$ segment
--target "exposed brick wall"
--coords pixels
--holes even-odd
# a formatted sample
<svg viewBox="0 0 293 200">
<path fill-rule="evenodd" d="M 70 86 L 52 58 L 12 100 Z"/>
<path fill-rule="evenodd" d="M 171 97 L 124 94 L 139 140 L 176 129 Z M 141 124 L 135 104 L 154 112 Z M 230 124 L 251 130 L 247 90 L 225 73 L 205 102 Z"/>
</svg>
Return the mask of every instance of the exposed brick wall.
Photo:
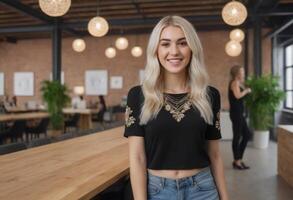
<svg viewBox="0 0 293 200">
<path fill-rule="evenodd" d="M 81 53 L 77 53 L 73 51 L 71 45 L 74 38 L 65 38 L 62 42 L 62 69 L 65 73 L 65 83 L 71 89 L 75 86 L 80 85 L 84 85 L 84 81 L 85 70 L 96 69 L 104 69 L 108 70 L 108 81 L 111 76 L 123 76 L 123 89 L 119 90 L 110 89 L 110 84 L 108 84 L 108 94 L 105 98 L 108 105 L 118 104 L 122 96 L 126 94 L 130 87 L 139 83 L 139 69 L 143 69 L 145 64 L 145 48 L 147 44 L 149 35 L 139 35 L 139 44 L 143 47 L 144 51 L 143 57 L 135 58 L 131 56 L 130 51 L 135 42 L 135 35 L 128 35 L 129 43 L 128 49 L 121 51 L 117 51 L 117 55 L 114 59 L 110 59 L 105 56 L 104 51 L 118 36 L 111 36 L 100 38 L 96 38 L 88 37 L 84 38 L 87 46 L 85 51 Z M 41 86 L 41 81 L 49 78 L 52 66 L 51 39 L 37 39 L 33 40 L 20 40 L 16 44 L 0 43 L 0 72 L 5 72 L 5 91 L 9 96 L 13 96 L 13 72 L 34 72 L 35 80 L 34 97 L 18 97 L 18 102 L 21 104 L 29 100 L 36 100 L 40 101 L 40 94 L 39 90 Z M 202 42 L 204 50 L 206 66 L 210 76 L 210 80 L 211 84 L 219 89 L 221 93 L 223 109 L 228 109 L 227 92 L 227 88 L 229 77 L 229 73 L 230 67 L 234 64 L 243 64 L 243 54 L 235 58 L 229 57 L 224 50 L 226 42 L 229 40 L 229 32 L 223 31 L 207 31 L 203 32 L 199 32 L 199 36 Z M 263 62 L 266 69 L 270 69 L 270 41 L 264 40 L 263 45 L 266 50 L 263 54 Z M 97 99 L 97 96 L 88 96 L 87 99 Z M 248 60 L 252 60 L 251 55 Z M 249 55 L 253 54 L 250 51 Z"/>
</svg>

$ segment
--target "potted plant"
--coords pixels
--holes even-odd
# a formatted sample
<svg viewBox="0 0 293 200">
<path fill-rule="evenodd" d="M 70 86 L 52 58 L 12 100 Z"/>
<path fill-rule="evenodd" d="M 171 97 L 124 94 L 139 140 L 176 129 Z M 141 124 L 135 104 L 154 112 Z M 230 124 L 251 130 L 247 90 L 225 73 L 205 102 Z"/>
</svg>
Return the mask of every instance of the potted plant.
<svg viewBox="0 0 293 200">
<path fill-rule="evenodd" d="M 281 100 L 284 98 L 285 94 L 279 87 L 279 77 L 271 75 L 263 75 L 259 77 L 251 76 L 246 80 L 246 85 L 251 88 L 251 93 L 245 97 L 244 101 L 249 113 L 249 120 L 250 124 L 254 130 L 254 134 L 253 143 L 256 148 L 267 148 L 269 141 L 269 130 L 272 126 L 274 112 L 278 109 Z"/>
<path fill-rule="evenodd" d="M 52 130 L 48 131 L 48 135 L 55 137 L 61 134 L 63 129 L 64 124 L 63 109 L 67 104 L 70 100 L 70 98 L 68 95 L 68 90 L 66 86 L 61 84 L 59 81 L 44 81 L 41 88 L 42 96 L 43 100 L 46 102 L 47 106 L 48 113 L 49 111 L 51 128 Z"/>
</svg>

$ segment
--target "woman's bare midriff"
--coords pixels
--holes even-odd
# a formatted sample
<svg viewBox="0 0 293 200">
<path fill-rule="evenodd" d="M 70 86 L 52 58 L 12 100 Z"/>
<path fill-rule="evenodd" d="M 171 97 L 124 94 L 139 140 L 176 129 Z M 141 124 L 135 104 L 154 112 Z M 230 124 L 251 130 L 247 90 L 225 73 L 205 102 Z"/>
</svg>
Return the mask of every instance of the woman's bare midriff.
<svg viewBox="0 0 293 200">
<path fill-rule="evenodd" d="M 161 177 L 173 179 L 181 179 L 179 178 L 189 177 L 194 175 L 201 171 L 204 168 L 199 168 L 199 169 L 181 170 L 159 170 L 147 169 L 150 174 Z"/>
</svg>

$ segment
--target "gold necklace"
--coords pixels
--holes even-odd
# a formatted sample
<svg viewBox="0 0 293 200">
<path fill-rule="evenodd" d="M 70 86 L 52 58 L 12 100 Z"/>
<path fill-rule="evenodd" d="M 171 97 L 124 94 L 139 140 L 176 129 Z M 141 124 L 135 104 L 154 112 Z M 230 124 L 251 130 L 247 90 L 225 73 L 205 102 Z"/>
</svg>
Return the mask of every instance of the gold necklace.
<svg viewBox="0 0 293 200">
<path fill-rule="evenodd" d="M 174 119 L 178 122 L 179 122 L 182 120 L 185 115 L 184 113 L 188 110 L 189 110 L 192 104 L 191 103 L 190 98 L 188 94 L 183 97 L 175 98 L 177 97 L 172 96 L 169 94 L 164 94 L 164 104 L 165 110 L 171 113 Z"/>
</svg>

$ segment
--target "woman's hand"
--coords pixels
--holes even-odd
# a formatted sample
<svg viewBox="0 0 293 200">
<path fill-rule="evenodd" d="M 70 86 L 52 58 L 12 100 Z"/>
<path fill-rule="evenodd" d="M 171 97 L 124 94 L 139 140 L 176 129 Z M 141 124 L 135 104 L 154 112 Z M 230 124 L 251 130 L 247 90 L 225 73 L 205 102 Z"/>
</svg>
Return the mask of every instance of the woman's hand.
<svg viewBox="0 0 293 200">
<path fill-rule="evenodd" d="M 247 88 L 245 89 L 247 94 L 250 93 L 251 93 L 251 89 L 249 88 Z"/>
</svg>

